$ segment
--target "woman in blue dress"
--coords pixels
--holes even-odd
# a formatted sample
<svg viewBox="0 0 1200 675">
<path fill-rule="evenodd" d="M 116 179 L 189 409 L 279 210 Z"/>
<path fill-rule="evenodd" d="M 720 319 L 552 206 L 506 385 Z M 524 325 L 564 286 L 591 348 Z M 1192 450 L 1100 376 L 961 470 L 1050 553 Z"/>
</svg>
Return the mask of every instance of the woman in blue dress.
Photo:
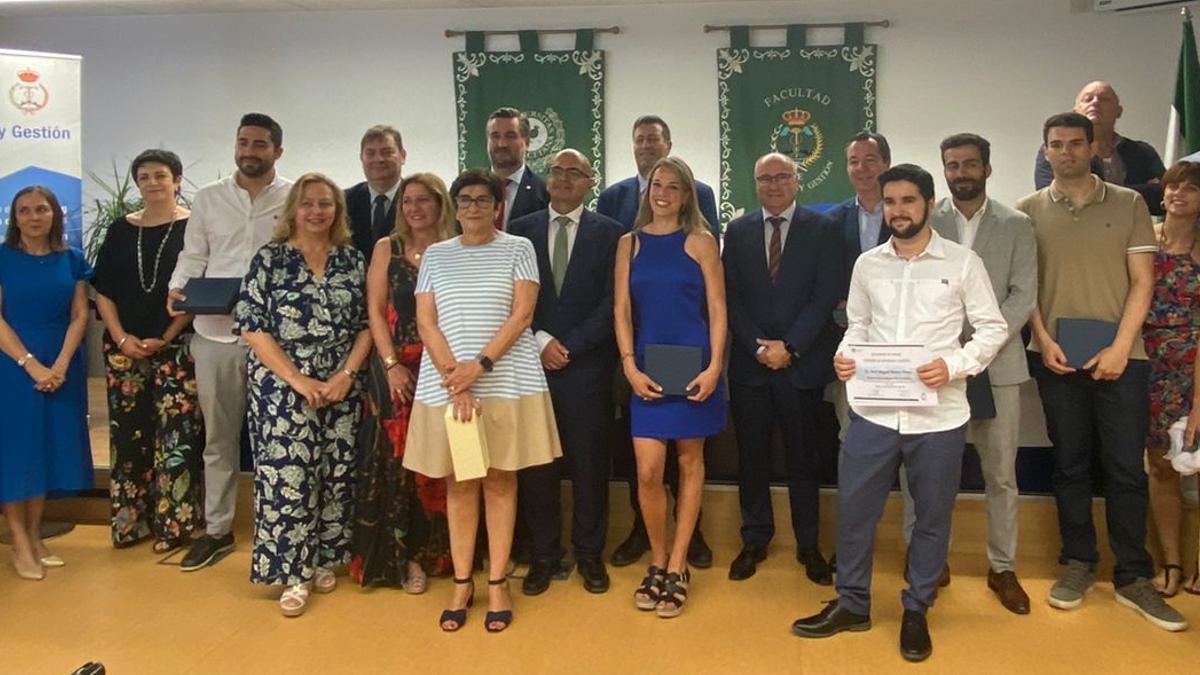
<svg viewBox="0 0 1200 675">
<path fill-rule="evenodd" d="M 18 191 L 12 203 L 4 243 L 0 248 L 0 348 L 9 358 L 0 360 L 0 389 L 5 403 L 0 407 L 0 501 L 13 538 L 13 564 L 20 578 L 43 580 L 46 567 L 61 567 L 65 562 L 47 548 L 39 536 L 45 498 L 88 488 L 93 483 L 89 436 L 86 421 L 86 371 L 81 344 L 87 325 L 86 283 L 94 274 L 80 251 L 65 245 L 62 208 L 51 190 L 35 185 Z"/>
<path fill-rule="evenodd" d="M 306 174 L 293 183 L 274 237 L 253 258 L 235 312 L 236 327 L 252 350 L 248 371 L 250 433 L 255 460 L 255 527 L 250 580 L 254 583 L 285 586 L 278 603 L 284 616 L 298 616 L 306 610 L 310 590 L 329 592 L 336 588 L 336 571 L 350 561 L 352 537 L 351 523 L 355 481 L 355 441 L 362 414 L 358 375 L 372 348 L 367 323 L 364 256 L 351 245 L 343 193 L 331 180 L 319 174 Z"/>
<path fill-rule="evenodd" d="M 650 541 L 653 559 L 645 579 L 635 593 L 635 604 L 640 610 L 655 610 L 662 619 L 677 616 L 684 610 L 690 579 L 685 556 L 698 518 L 705 472 L 703 454 L 705 439 L 725 428 L 726 399 L 721 376 L 727 332 L 723 273 L 718 246 L 698 208 L 694 180 L 690 168 L 676 157 L 666 157 L 655 163 L 631 233 L 623 236 L 619 243 L 614 284 L 615 327 L 623 371 L 631 386 L 631 425 L 638 478 L 639 498 Z M 687 396 L 668 395 L 645 373 L 644 353 L 647 344 L 700 347 L 703 368 L 685 388 L 692 393 Z M 667 441 L 676 440 L 680 483 L 676 506 L 676 527 L 669 551 L 667 532 L 667 499 L 663 483 Z"/>
</svg>

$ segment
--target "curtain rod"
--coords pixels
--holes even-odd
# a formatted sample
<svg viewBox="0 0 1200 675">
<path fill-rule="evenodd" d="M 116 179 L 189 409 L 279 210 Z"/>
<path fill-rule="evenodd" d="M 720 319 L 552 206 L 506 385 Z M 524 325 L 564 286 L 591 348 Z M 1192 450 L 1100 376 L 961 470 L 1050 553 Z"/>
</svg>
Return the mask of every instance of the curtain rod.
<svg viewBox="0 0 1200 675">
<path fill-rule="evenodd" d="M 618 26 L 610 26 L 612 27 L 584 29 L 536 29 L 535 32 L 542 34 L 574 34 L 579 30 L 591 30 L 596 33 L 605 34 L 619 34 L 622 29 Z M 487 30 L 482 32 L 485 36 L 504 35 L 517 35 L 523 31 L 515 30 Z M 464 36 L 469 32 L 476 32 L 461 30 L 448 29 L 444 31 L 445 38 L 450 38 Z"/>
<path fill-rule="evenodd" d="M 843 27 L 851 23 L 862 23 L 863 26 L 887 28 L 890 27 L 890 20 L 881 20 L 879 21 L 858 22 L 816 23 L 801 23 L 808 28 L 832 28 Z M 737 26 L 731 25 L 718 25 L 704 24 L 704 33 L 723 31 L 729 31 Z M 755 25 L 747 25 L 746 27 L 750 29 L 787 29 L 790 24 L 759 24 Z"/>
</svg>

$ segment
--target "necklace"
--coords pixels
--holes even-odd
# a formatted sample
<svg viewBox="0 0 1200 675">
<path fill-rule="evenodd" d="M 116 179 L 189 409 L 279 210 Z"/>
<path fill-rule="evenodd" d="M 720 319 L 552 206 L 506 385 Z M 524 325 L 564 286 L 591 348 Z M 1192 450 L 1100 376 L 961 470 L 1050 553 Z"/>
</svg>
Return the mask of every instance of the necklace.
<svg viewBox="0 0 1200 675">
<path fill-rule="evenodd" d="M 136 253 L 139 285 L 145 294 L 151 294 L 156 287 L 161 258 L 174 226 L 179 221 L 175 216 L 168 226 L 167 230 L 158 247 L 154 262 L 153 272 L 149 284 L 144 281 L 143 248 L 143 234 L 145 226 L 138 226 Z"/>
</svg>

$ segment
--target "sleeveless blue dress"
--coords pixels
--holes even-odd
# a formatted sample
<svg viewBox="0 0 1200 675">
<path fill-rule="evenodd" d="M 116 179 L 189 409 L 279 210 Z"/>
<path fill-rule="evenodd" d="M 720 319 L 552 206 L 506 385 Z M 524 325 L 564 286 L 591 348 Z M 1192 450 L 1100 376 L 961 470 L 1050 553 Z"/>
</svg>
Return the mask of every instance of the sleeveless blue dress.
<svg viewBox="0 0 1200 675">
<path fill-rule="evenodd" d="M 679 231 L 661 236 L 639 231 L 636 236 L 639 247 L 631 265 L 630 284 L 635 332 L 635 357 L 638 368 L 644 370 L 644 349 L 646 344 L 663 344 L 702 347 L 704 368 L 710 363 L 711 350 L 704 278 L 699 264 L 685 252 L 686 232 Z M 702 438 L 717 434 L 726 425 L 726 404 L 725 385 L 723 376 L 712 395 L 706 401 L 697 403 L 680 396 L 666 396 L 659 400 L 645 401 L 635 395 L 631 397 L 631 430 L 634 437 L 665 439 Z"/>
</svg>

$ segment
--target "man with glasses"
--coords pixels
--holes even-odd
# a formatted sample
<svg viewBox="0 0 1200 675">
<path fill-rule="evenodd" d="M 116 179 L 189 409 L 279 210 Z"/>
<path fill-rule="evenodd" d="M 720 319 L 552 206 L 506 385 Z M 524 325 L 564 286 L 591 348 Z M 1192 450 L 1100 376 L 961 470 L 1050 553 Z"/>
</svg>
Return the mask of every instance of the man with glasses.
<svg viewBox="0 0 1200 675">
<path fill-rule="evenodd" d="M 367 129 L 360 142 L 360 159 L 366 180 L 345 190 L 347 213 L 354 246 L 370 260 L 376 241 L 392 232 L 396 218 L 397 208 L 397 193 L 406 156 L 400 132 L 391 126 L 377 125 Z"/>
<path fill-rule="evenodd" d="M 613 333 L 613 267 L 617 242 L 623 231 L 619 222 L 584 209 L 583 202 L 595 183 L 591 162 L 580 152 L 568 148 L 556 154 L 549 167 L 549 207 L 512 221 L 508 232 L 531 239 L 537 256 L 541 282 L 532 327 L 541 349 L 541 358 L 553 401 L 563 455 L 573 490 L 572 544 L 585 590 L 601 594 L 609 589 L 609 578 L 601 557 L 606 543 L 612 390 L 616 357 Z M 532 539 L 533 562 L 521 587 L 526 595 L 538 595 L 546 590 L 555 574 L 562 568 L 561 521 L 559 477 L 562 466 L 558 462 L 524 469 L 519 473 L 520 511 Z"/>
<path fill-rule="evenodd" d="M 498 211 L 495 222 L 496 229 L 507 230 L 508 223 L 520 217 L 546 208 L 548 199 L 545 182 L 525 163 L 530 137 L 530 123 L 525 114 L 513 108 L 498 108 L 491 114 L 486 125 L 487 147 L 492 172 L 501 178 L 504 193 L 503 208 Z"/>
<path fill-rule="evenodd" d="M 729 367 L 731 403 L 739 450 L 739 498 L 741 507 L 743 548 L 729 569 L 730 580 L 749 579 L 767 555 L 767 547 L 774 534 L 774 517 L 769 489 L 772 429 L 778 423 L 783 438 L 796 556 L 813 583 L 832 585 L 831 569 L 818 549 L 819 491 L 818 413 L 826 384 L 833 380 L 832 359 L 838 336 L 831 314 L 840 299 L 843 280 L 842 258 L 828 254 L 839 249 L 840 234 L 833 220 L 796 204 L 798 177 L 795 162 L 784 154 L 770 153 L 756 161 L 754 178 L 760 207 L 732 221 L 727 228 L 723 256 L 732 346 Z"/>
</svg>

